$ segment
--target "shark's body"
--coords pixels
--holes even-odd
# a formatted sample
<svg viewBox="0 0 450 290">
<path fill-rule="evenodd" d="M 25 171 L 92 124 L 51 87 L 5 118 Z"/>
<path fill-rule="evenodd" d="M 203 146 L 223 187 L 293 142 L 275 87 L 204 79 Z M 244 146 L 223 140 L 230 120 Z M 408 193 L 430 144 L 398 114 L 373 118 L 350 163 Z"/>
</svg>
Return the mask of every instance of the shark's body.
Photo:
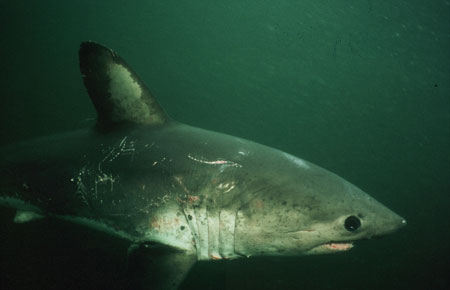
<svg viewBox="0 0 450 290">
<path fill-rule="evenodd" d="M 151 280 L 157 281 L 147 288 L 171 289 L 176 287 L 195 260 L 229 259 L 261 255 L 295 256 L 307 254 L 334 252 L 351 248 L 351 241 L 382 235 L 396 230 L 406 224 L 405 220 L 388 209 L 356 187 L 338 176 L 315 165 L 286 153 L 246 140 L 189 126 L 170 120 L 134 72 L 114 52 L 95 43 L 83 43 L 80 50 L 80 65 L 85 84 L 98 113 L 98 123 L 95 128 L 8 146 L 1 151 L 0 168 L 0 199 L 3 205 L 18 208 L 15 222 L 25 222 L 44 215 L 52 216 L 87 225 L 130 240 L 133 245 L 146 245 L 155 256 L 154 263 L 162 269 Z"/>
</svg>

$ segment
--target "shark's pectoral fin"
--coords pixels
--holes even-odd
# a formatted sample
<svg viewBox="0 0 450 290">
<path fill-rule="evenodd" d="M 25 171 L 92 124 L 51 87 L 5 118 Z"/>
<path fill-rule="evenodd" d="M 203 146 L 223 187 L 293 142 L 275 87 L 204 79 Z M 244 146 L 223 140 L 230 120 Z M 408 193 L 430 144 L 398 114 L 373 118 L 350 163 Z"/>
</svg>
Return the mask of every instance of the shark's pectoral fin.
<svg viewBox="0 0 450 290">
<path fill-rule="evenodd" d="M 166 290 L 178 289 L 179 284 L 183 281 L 189 271 L 198 258 L 193 254 L 189 254 L 184 251 L 160 244 L 156 243 L 149 243 L 147 244 L 133 244 L 128 251 L 128 276 L 130 280 L 130 289 L 149 290 L 153 290 L 168 289 Z"/>
<path fill-rule="evenodd" d="M 44 217 L 44 216 L 40 214 L 33 211 L 31 211 L 17 210 L 16 214 L 14 218 L 14 222 L 17 223 L 25 223 L 34 220 L 39 219 Z"/>
<path fill-rule="evenodd" d="M 79 53 L 80 68 L 82 75 L 84 84 L 95 107 L 98 115 L 98 125 L 99 129 L 107 131 L 124 124 L 136 124 L 154 126 L 159 126 L 168 122 L 169 118 L 145 85 L 131 68 L 127 64 L 124 60 L 113 51 L 103 46 L 93 42 L 82 42 Z"/>
</svg>

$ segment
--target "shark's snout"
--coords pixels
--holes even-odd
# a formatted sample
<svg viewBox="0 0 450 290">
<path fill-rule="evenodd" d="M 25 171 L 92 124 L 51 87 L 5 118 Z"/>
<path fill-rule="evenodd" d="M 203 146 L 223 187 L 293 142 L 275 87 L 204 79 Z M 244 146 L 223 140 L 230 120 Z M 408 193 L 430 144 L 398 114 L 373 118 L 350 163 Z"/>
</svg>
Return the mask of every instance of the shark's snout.
<svg viewBox="0 0 450 290">
<path fill-rule="evenodd" d="M 406 219 L 392 212 L 391 215 L 389 215 L 385 217 L 381 217 L 379 221 L 376 222 L 378 230 L 374 232 L 373 236 L 371 237 L 379 237 L 384 236 L 390 234 L 399 230 L 407 225 L 407 223 Z"/>
</svg>

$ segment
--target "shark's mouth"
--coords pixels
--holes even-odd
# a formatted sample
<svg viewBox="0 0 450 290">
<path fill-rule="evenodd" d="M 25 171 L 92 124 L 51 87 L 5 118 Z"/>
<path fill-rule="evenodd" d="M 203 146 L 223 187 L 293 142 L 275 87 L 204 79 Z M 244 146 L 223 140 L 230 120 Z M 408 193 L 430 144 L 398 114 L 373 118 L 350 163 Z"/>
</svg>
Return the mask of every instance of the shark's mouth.
<svg viewBox="0 0 450 290">
<path fill-rule="evenodd" d="M 353 248 L 353 243 L 351 242 L 332 242 L 321 245 L 327 249 L 335 251 L 345 251 L 350 249 Z"/>
<path fill-rule="evenodd" d="M 335 241 L 331 242 L 325 243 L 315 247 L 308 251 L 309 254 L 323 254 L 339 252 L 347 251 L 353 248 L 353 242 L 350 241 L 346 242 L 333 242 Z"/>
</svg>

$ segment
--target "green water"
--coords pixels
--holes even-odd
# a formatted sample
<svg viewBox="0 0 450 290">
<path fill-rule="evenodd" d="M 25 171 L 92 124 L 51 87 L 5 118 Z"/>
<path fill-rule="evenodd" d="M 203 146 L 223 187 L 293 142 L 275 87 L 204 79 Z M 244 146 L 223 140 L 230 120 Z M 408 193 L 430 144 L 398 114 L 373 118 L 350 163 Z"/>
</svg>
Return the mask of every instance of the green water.
<svg viewBox="0 0 450 290">
<path fill-rule="evenodd" d="M 243 137 L 292 153 L 333 171 L 357 185 L 408 220 L 408 226 L 401 231 L 382 239 L 358 243 L 355 249 L 343 254 L 277 260 L 255 259 L 198 264 L 190 273 L 182 289 L 384 289 L 388 290 L 448 289 L 449 245 L 449 1 L 376 1 L 372 0 L 236 1 L 85 1 L 16 1 L 0 1 L 0 50 L 1 54 L 0 87 L 0 144 L 92 125 L 95 113 L 80 79 L 77 56 L 78 44 L 84 40 L 93 40 L 113 48 L 138 72 L 165 109 L 174 119 L 196 126 Z M 61 223 L 17 225 L 12 224 L 13 211 L 4 209 L 1 213 L 1 289 L 122 289 L 127 244 L 78 228 L 69 228 Z"/>
</svg>

